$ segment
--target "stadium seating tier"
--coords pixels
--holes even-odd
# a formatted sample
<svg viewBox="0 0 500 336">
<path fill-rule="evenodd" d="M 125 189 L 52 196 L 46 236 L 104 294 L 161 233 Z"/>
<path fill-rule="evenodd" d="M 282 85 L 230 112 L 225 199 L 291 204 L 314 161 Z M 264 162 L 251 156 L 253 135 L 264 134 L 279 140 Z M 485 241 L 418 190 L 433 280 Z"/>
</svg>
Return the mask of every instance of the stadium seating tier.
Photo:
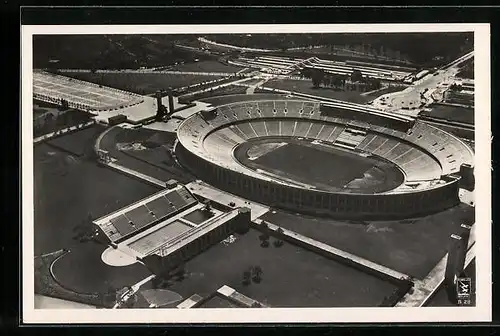
<svg viewBox="0 0 500 336">
<path fill-rule="evenodd" d="M 351 148 L 356 151 L 361 151 L 367 154 L 376 155 L 394 163 L 404 171 L 408 182 L 439 180 L 441 176 L 458 172 L 462 163 L 473 164 L 472 151 L 463 143 L 452 135 L 418 120 L 407 132 L 369 123 L 360 119 L 354 122 L 343 114 L 329 116 L 320 113 L 320 103 L 316 102 L 287 99 L 288 100 L 265 100 L 240 102 L 217 107 L 216 117 L 208 121 L 199 114 L 194 115 L 183 122 L 179 129 L 179 140 L 185 148 L 217 165 L 268 181 L 270 176 L 264 176 L 250 169 L 246 169 L 233 158 L 232 153 L 237 145 L 255 138 L 270 136 L 281 136 L 306 137 Z M 356 117 L 355 105 L 349 104 L 349 113 Z M 366 112 L 368 107 L 360 105 L 359 109 Z M 211 127 L 203 127 L 208 123 Z"/>
</svg>

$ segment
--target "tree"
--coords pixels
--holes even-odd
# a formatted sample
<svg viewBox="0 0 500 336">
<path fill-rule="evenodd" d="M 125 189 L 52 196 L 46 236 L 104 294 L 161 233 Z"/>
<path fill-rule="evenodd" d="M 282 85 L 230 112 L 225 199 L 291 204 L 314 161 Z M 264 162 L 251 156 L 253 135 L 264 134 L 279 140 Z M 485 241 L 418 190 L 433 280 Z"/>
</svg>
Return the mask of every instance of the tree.
<svg viewBox="0 0 500 336">
<path fill-rule="evenodd" d="M 332 81 L 332 85 L 336 88 L 342 88 L 342 77 L 337 75 L 334 75 Z"/>
<path fill-rule="evenodd" d="M 242 283 L 245 287 L 246 286 L 250 285 L 251 281 L 251 269 L 243 272 L 243 279 Z"/>
<path fill-rule="evenodd" d="M 378 78 L 374 78 L 373 81 L 373 89 L 380 89 L 382 85 L 381 82 L 382 81 Z"/>
<path fill-rule="evenodd" d="M 312 72 L 311 76 L 314 89 L 315 88 L 319 88 L 321 84 L 323 81 L 325 74 L 323 70 L 315 69 L 313 69 Z"/>
<path fill-rule="evenodd" d="M 262 274 L 263 272 L 261 267 L 260 266 L 256 266 L 252 268 L 252 281 L 255 283 L 260 283 L 262 280 Z"/>
<path fill-rule="evenodd" d="M 263 241 L 269 240 L 269 234 L 265 233 L 262 233 L 259 237 L 260 240 Z"/>
<path fill-rule="evenodd" d="M 351 78 L 350 78 L 352 82 L 362 82 L 363 80 L 363 76 L 360 70 L 356 69 L 352 71 Z"/>
<path fill-rule="evenodd" d="M 282 246 L 283 246 L 284 242 L 282 241 L 284 240 L 278 239 L 274 241 L 273 244 L 276 248 L 278 248 Z"/>
</svg>

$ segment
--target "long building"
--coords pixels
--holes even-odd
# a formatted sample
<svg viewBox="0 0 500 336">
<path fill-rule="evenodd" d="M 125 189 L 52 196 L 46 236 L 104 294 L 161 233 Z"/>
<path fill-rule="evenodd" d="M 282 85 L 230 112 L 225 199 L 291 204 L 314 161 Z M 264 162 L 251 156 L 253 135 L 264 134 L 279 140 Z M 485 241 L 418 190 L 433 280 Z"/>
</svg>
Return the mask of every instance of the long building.
<svg viewBox="0 0 500 336">
<path fill-rule="evenodd" d="M 206 203 L 199 202 L 193 194 L 183 185 L 178 185 L 171 189 L 166 189 L 100 218 L 94 221 L 102 241 L 114 248 L 141 261 L 156 274 L 165 274 L 209 247 L 225 239 L 235 232 L 243 234 L 248 230 L 250 223 L 250 210 L 246 208 L 224 208 L 220 209 L 208 207 Z"/>
</svg>

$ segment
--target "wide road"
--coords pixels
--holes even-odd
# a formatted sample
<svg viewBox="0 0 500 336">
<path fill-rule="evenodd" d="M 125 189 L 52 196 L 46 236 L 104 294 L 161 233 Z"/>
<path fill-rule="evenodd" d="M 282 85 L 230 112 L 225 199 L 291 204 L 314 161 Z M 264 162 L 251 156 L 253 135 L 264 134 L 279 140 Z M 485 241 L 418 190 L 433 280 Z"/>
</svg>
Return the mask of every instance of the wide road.
<svg viewBox="0 0 500 336">
<path fill-rule="evenodd" d="M 444 92 L 453 84 L 453 79 L 460 70 L 458 66 L 461 62 L 469 59 L 474 56 L 474 52 L 471 52 L 438 69 L 434 74 L 430 74 L 415 82 L 411 86 L 404 90 L 399 92 L 391 93 L 379 97 L 373 101 L 372 105 L 377 108 L 381 109 L 385 111 L 394 112 L 415 116 L 426 106 L 434 102 L 442 100 Z"/>
</svg>

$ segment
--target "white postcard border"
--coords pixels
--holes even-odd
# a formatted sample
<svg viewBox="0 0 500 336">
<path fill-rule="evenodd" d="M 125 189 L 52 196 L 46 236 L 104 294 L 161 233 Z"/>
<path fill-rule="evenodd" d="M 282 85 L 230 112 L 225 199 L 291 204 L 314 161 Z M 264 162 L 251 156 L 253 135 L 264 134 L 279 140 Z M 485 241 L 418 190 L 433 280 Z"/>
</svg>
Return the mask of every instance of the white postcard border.
<svg viewBox="0 0 500 336">
<path fill-rule="evenodd" d="M 336 323 L 380 322 L 385 323 L 420 322 L 491 322 L 492 289 L 491 260 L 491 181 L 490 74 L 490 24 L 458 24 L 372 24 L 270 25 L 131 25 L 55 26 L 22 26 L 21 60 L 22 64 L 21 80 L 22 98 L 22 212 L 22 311 L 23 323 L 315 323 L 319 322 Z M 474 247 L 476 254 L 476 307 L 371 308 L 311 308 L 193 309 L 124 309 L 114 310 L 102 309 L 94 310 L 34 309 L 34 289 L 33 170 L 32 91 L 32 35 L 39 34 L 155 34 L 260 33 L 331 33 L 466 32 L 474 32 L 475 82 L 475 128 L 476 224 L 476 242 Z"/>
</svg>

